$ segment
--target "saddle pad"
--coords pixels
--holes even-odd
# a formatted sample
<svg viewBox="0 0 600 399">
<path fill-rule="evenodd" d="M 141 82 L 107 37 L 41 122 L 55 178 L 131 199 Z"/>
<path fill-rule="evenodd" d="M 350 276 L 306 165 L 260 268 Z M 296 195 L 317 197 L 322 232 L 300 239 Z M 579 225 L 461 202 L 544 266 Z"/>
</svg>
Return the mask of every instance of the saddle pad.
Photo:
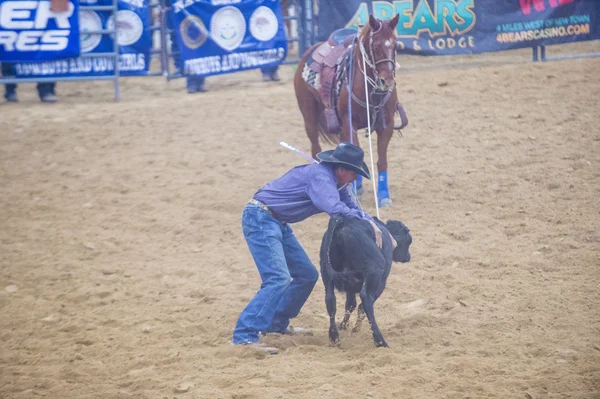
<svg viewBox="0 0 600 399">
<path fill-rule="evenodd" d="M 303 80 L 310 86 L 314 88 L 315 90 L 319 91 L 321 87 L 320 78 L 320 74 L 309 67 L 308 64 L 305 64 L 302 73 Z"/>
<path fill-rule="evenodd" d="M 302 73 L 303 80 L 310 86 L 319 91 L 321 87 L 320 79 L 321 65 L 315 60 L 313 56 L 315 52 L 316 48 L 311 51 L 311 52 L 307 58 Z"/>
</svg>

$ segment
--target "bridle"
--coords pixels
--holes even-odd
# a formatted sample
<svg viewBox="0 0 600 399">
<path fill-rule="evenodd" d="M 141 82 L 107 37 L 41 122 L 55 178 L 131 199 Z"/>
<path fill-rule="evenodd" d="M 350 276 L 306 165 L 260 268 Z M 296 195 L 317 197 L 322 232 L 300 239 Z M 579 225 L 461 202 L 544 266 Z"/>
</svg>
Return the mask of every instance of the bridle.
<svg viewBox="0 0 600 399">
<path fill-rule="evenodd" d="M 373 51 L 374 35 L 382 30 L 382 25 L 380 21 L 380 26 L 376 31 L 370 30 L 369 35 L 369 52 L 365 48 L 362 35 L 357 36 L 358 45 L 360 53 L 364 60 L 366 65 L 374 74 L 372 79 L 362 67 L 361 62 L 358 62 L 358 66 L 361 73 L 366 79 L 371 90 L 367 89 L 365 95 L 369 95 L 369 104 L 373 121 L 371 125 L 375 124 L 382 109 L 391 95 L 395 87 L 396 62 L 395 58 L 387 58 L 376 60 Z M 387 90 L 380 90 L 378 87 L 379 76 L 376 66 L 386 62 L 391 62 L 393 67 L 394 80 L 394 84 L 390 86 Z M 364 108 L 367 108 L 367 103 L 358 97 L 354 92 L 353 88 L 350 88 L 352 100 Z M 373 96 L 384 96 L 377 101 L 374 101 Z M 385 127 L 385 117 L 383 121 Z M 352 58 L 349 62 L 353 63 Z"/>
<path fill-rule="evenodd" d="M 369 35 L 369 48 L 368 55 L 361 36 L 357 37 L 360 53 L 364 60 L 366 65 L 372 70 L 374 78 L 367 75 L 367 80 L 370 86 L 376 90 L 374 91 L 381 93 L 387 91 L 392 91 L 395 85 L 393 85 L 387 90 L 383 91 L 378 89 L 379 75 L 376 66 L 382 63 L 391 62 L 393 73 L 395 79 L 396 66 L 396 62 L 395 58 L 387 58 L 376 60 L 373 52 L 374 44 L 374 35 L 381 31 L 382 25 L 380 21 L 380 26 L 376 31 L 370 30 Z M 366 75 L 366 70 L 365 72 L 359 62 L 359 68 L 362 73 Z"/>
</svg>

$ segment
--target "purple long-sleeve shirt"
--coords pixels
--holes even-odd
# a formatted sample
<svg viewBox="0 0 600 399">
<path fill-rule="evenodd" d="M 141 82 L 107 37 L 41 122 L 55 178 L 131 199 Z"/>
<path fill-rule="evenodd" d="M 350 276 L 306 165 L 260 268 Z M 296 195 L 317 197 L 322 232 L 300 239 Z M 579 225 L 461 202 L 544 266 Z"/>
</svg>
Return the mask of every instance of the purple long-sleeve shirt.
<svg viewBox="0 0 600 399">
<path fill-rule="evenodd" d="M 343 215 L 359 219 L 372 220 L 371 217 L 361 211 L 352 199 L 346 188 L 338 190 L 335 174 L 331 165 L 317 163 L 295 167 L 281 177 L 270 182 L 263 187 L 255 194 L 254 198 L 268 206 L 275 214 L 278 220 L 289 223 L 300 222 L 313 215 L 324 212 L 330 215 Z"/>
</svg>

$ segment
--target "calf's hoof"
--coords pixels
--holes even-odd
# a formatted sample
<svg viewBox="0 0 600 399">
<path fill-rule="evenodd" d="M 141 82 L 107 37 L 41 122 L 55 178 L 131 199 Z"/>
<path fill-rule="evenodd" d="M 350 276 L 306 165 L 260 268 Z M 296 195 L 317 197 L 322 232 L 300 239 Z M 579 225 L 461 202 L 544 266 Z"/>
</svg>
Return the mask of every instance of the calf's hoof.
<svg viewBox="0 0 600 399">
<path fill-rule="evenodd" d="M 339 338 L 339 333 L 336 328 L 336 330 L 330 329 L 329 334 L 329 339 L 331 344 L 334 345 L 338 343 L 339 343 L 340 339 Z"/>
</svg>

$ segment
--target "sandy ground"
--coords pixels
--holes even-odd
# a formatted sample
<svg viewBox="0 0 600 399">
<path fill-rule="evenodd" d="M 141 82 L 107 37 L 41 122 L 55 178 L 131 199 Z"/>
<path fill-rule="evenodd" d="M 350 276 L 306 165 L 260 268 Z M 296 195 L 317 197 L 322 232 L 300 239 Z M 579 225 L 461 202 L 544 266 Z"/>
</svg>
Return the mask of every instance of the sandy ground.
<svg viewBox="0 0 600 399">
<path fill-rule="evenodd" d="M 291 67 L 284 67 L 282 84 L 264 84 L 256 71 L 208 79 L 208 94 L 186 95 L 181 80 L 167 83 L 161 78 L 123 78 L 121 103 L 112 102 L 112 86 L 106 82 L 58 84 L 60 104 L 39 104 L 31 84 L 19 87 L 20 104 L 0 104 L 0 397 L 5 398 L 475 398 L 600 398 L 600 59 L 584 59 L 537 64 L 528 63 L 529 51 L 488 56 L 428 58 L 400 57 L 399 92 L 411 122 L 403 137 L 394 137 L 390 147 L 390 180 L 394 205 L 382 211 L 382 217 L 402 220 L 411 228 L 414 240 L 411 263 L 395 264 L 385 292 L 376 305 L 377 320 L 391 348 L 375 349 L 368 328 L 354 334 L 343 333 L 340 347 L 329 346 L 323 286 L 320 280 L 295 324 L 315 329 L 312 337 L 265 337 L 265 342 L 282 348 L 280 355 L 265 357 L 228 343 L 236 317 L 260 285 L 258 275 L 242 236 L 239 220 L 244 204 L 259 187 L 304 159 L 277 144 L 281 140 L 309 150 L 293 91 Z M 315 265 L 328 217 L 320 215 L 293 227 Z M 363 203 L 373 213 L 372 188 L 367 188 Z"/>
</svg>

